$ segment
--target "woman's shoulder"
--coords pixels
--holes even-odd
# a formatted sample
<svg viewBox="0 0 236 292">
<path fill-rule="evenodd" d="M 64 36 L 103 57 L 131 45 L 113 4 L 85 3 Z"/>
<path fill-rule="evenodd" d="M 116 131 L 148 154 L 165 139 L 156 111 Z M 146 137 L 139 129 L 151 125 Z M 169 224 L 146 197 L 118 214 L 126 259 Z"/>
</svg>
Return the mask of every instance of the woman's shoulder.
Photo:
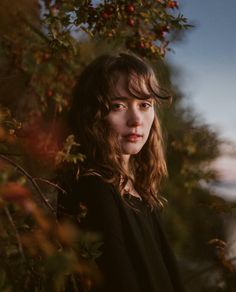
<svg viewBox="0 0 236 292">
<path fill-rule="evenodd" d="M 100 199 L 109 199 L 110 196 L 115 193 L 115 189 L 114 185 L 106 180 L 102 175 L 102 174 L 96 171 L 88 170 L 90 171 L 85 172 L 77 177 L 73 174 L 69 174 L 61 179 L 60 185 L 64 191 L 65 196 L 69 197 L 73 197 L 79 199 L 84 199 L 89 200 L 91 197 L 93 200 Z"/>
<path fill-rule="evenodd" d="M 89 171 L 79 176 L 76 182 L 76 186 L 79 188 L 85 188 L 89 190 L 96 190 L 98 191 L 102 189 L 104 191 L 114 190 L 114 188 L 113 184 L 109 183 L 102 174 L 96 171 Z"/>
<path fill-rule="evenodd" d="M 95 184 L 101 184 L 105 185 L 107 184 L 102 174 L 97 171 L 91 170 L 89 170 L 80 174 L 76 173 L 73 169 L 68 171 L 64 172 L 58 174 L 55 180 L 57 183 L 64 191 L 66 193 L 73 191 L 75 188 L 80 187 L 85 184 L 88 184 L 91 188 Z"/>
<path fill-rule="evenodd" d="M 91 210 L 94 215 L 97 212 L 108 212 L 107 209 L 111 209 L 117 208 L 118 205 L 117 194 L 112 184 L 106 182 L 102 176 L 94 173 L 84 175 L 80 175 L 78 178 L 74 177 L 67 178 L 62 187 L 64 189 L 64 193 L 59 192 L 58 196 L 58 200 L 59 211 L 63 209 L 65 213 L 71 213 L 75 214 L 78 212 L 78 208 L 82 205 Z"/>
</svg>

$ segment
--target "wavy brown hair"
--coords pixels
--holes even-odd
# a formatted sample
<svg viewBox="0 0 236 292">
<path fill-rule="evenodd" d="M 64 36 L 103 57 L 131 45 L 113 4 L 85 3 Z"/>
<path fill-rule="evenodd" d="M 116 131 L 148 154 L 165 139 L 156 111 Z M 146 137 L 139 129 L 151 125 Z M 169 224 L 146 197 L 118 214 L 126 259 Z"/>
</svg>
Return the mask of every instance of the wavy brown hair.
<svg viewBox="0 0 236 292">
<path fill-rule="evenodd" d="M 152 207 L 157 205 L 162 206 L 162 199 L 158 192 L 162 178 L 167 175 L 166 163 L 164 153 L 163 140 L 159 121 L 155 112 L 154 121 L 147 141 L 139 153 L 131 156 L 130 162 L 132 174 L 126 172 L 122 165 L 122 154 L 119 147 L 116 135 L 109 127 L 106 117 L 110 111 L 111 101 L 111 96 L 114 96 L 114 86 L 120 75 L 126 76 L 126 89 L 130 95 L 138 99 L 154 98 L 157 109 L 161 100 L 170 98 L 168 96 L 164 96 L 153 70 L 149 64 L 142 59 L 135 55 L 126 53 L 121 53 L 117 55 L 106 54 L 97 58 L 85 68 L 79 77 L 73 92 L 72 100 L 67 120 L 69 129 L 81 146 L 81 152 L 86 155 L 86 159 L 84 163 L 79 166 L 81 175 L 94 171 L 102 175 L 103 179 L 113 184 L 121 194 L 128 180 L 131 179 L 136 190 L 145 201 Z"/>
</svg>

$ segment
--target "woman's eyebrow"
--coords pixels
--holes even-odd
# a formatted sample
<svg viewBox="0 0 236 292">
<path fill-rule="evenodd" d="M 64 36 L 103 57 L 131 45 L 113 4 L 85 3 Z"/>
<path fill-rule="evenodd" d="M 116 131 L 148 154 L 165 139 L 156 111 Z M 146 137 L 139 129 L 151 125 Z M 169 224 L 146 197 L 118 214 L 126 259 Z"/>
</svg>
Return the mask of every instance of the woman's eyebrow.
<svg viewBox="0 0 236 292">
<path fill-rule="evenodd" d="M 112 102 L 114 100 L 127 100 L 130 98 L 123 96 L 115 96 L 111 97 Z"/>
<path fill-rule="evenodd" d="M 128 96 L 112 96 L 111 99 L 111 101 L 126 101 L 126 102 L 132 99 L 133 98 L 139 100 L 145 100 L 151 102 L 155 102 L 155 98 L 154 100 L 153 96 L 148 97 L 147 95 L 145 98 L 144 98 L 126 97 Z"/>
</svg>

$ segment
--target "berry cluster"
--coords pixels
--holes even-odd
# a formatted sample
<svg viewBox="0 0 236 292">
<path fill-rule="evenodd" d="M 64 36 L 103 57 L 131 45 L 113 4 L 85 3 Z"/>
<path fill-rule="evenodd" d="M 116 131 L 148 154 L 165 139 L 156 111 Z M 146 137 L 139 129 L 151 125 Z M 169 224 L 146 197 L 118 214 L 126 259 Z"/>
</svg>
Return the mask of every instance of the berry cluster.
<svg viewBox="0 0 236 292">
<path fill-rule="evenodd" d="M 127 1 L 123 0 L 116 1 L 112 0 L 100 1 L 95 3 L 95 1 L 87 0 L 78 9 L 74 10 L 76 14 L 76 21 L 72 23 L 81 28 L 91 36 L 96 36 L 106 38 L 110 40 L 114 39 L 121 44 L 125 44 L 126 48 L 136 51 L 142 51 L 143 55 L 154 54 L 160 54 L 164 55 L 166 50 L 168 50 L 169 36 L 172 32 L 183 29 L 188 27 L 186 19 L 181 15 L 175 15 L 175 10 L 179 9 L 178 1 L 168 0 L 143 0 L 139 1 L 131 0 Z M 65 7 L 64 3 L 59 10 L 65 10 L 68 17 L 69 11 L 73 10 L 71 6 Z M 63 16 L 60 12 L 59 17 Z M 65 26 L 65 22 L 63 22 L 63 26 Z M 62 20 L 65 21 L 65 16 Z M 68 29 L 70 25 L 68 22 Z"/>
</svg>

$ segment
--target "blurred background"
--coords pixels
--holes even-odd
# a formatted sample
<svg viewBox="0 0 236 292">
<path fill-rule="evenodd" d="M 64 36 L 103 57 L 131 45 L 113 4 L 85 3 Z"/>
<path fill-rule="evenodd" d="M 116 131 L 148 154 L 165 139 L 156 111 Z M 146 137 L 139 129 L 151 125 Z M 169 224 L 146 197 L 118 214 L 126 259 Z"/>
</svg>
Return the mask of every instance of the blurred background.
<svg viewBox="0 0 236 292">
<path fill-rule="evenodd" d="M 222 1 L 218 0 L 197 1 L 191 0 L 180 0 L 181 10 L 194 24 L 195 28 L 182 39 L 184 40 L 173 46 L 175 52 L 168 54 L 168 60 L 180 69 L 180 76 L 173 76 L 174 82 L 180 82 L 183 91 L 186 97 L 185 102 L 186 105 L 191 104 L 199 114 L 203 120 L 217 130 L 221 138 L 228 142 L 225 143 L 221 157 L 214 162 L 214 167 L 221 173 L 221 179 L 219 183 L 215 185 L 220 195 L 229 200 L 236 201 L 236 116 L 235 112 L 236 104 L 236 60 L 235 56 L 236 38 L 234 35 L 236 28 L 236 21 L 234 15 L 236 8 L 236 2 L 233 0 Z"/>
<path fill-rule="evenodd" d="M 71 227 L 58 225 L 55 215 L 58 187 L 54 180 L 63 162 L 74 168 L 84 161 L 74 137 L 65 137 L 64 118 L 70 105 L 72 89 L 81 71 L 92 59 L 103 53 L 124 50 L 138 54 L 151 63 L 159 78 L 161 87 L 173 93 L 173 102 L 171 106 L 164 104 L 158 112 L 165 136 L 169 177 L 160 192 L 169 200 L 163 211 L 163 219 L 168 237 L 174 249 L 185 285 L 188 292 L 236 292 L 236 168 L 236 122 L 235 107 L 236 77 L 235 38 L 234 34 L 236 23 L 235 18 L 236 2 L 232 0 L 190 0 L 174 1 L 170 0 L 116 1 L 25 0 L 1 0 L 0 6 L 0 291 L 64 291 L 65 275 L 73 278 L 83 274 L 83 285 L 88 288 L 92 283 L 97 281 L 96 273 L 88 263 L 99 255 L 89 237 L 85 238 Z M 86 262 L 78 261 L 78 255 L 86 255 Z M 69 253 L 63 249 L 64 244 L 76 252 Z"/>
</svg>

